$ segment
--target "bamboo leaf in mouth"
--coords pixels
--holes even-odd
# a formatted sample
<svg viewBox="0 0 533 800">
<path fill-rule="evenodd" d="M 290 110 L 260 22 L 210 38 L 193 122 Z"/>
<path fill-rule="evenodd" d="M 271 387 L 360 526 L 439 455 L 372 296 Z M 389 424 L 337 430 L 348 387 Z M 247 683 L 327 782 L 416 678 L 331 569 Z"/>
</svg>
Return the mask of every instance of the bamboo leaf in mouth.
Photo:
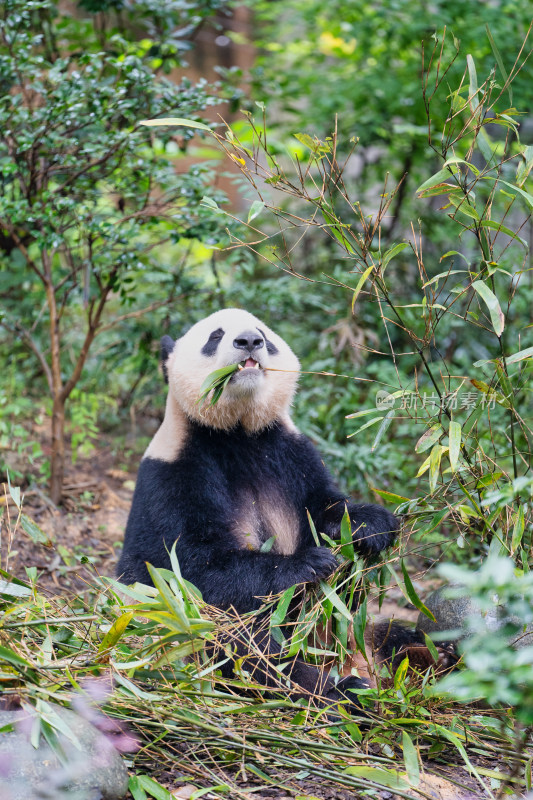
<svg viewBox="0 0 533 800">
<path fill-rule="evenodd" d="M 214 405 L 220 398 L 232 376 L 239 368 L 239 364 L 235 363 L 215 370 L 209 374 L 203 382 L 200 389 L 200 395 L 197 402 L 202 404 L 206 401 L 209 394 L 213 393 L 208 405 Z"/>
</svg>

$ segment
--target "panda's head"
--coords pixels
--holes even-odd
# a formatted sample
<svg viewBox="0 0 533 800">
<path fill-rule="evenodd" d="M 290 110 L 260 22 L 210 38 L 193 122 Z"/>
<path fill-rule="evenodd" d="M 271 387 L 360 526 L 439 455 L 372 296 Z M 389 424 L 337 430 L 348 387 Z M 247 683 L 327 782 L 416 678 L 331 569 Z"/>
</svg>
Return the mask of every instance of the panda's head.
<svg viewBox="0 0 533 800">
<path fill-rule="evenodd" d="M 288 345 L 262 322 L 247 311 L 236 309 L 224 309 L 213 314 L 194 325 L 185 335 L 174 343 L 170 337 L 163 337 L 161 344 L 162 362 L 170 393 L 187 417 L 213 428 L 230 430 L 240 423 L 250 432 L 258 431 L 277 421 L 284 421 L 290 424 L 289 409 L 296 388 L 300 367 L 298 360 Z M 217 404 L 198 403 L 203 382 L 214 370 L 236 363 L 240 367 L 232 376 Z"/>
</svg>

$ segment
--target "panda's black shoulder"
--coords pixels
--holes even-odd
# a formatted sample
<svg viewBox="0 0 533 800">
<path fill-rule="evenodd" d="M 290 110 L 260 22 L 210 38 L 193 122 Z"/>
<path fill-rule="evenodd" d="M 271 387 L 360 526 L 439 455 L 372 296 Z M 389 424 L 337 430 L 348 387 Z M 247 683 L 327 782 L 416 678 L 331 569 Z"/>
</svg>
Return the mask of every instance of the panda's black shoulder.
<svg viewBox="0 0 533 800">
<path fill-rule="evenodd" d="M 216 480 L 220 471 L 228 474 L 237 481 L 239 472 L 244 482 L 270 480 L 275 476 L 281 481 L 290 482 L 291 478 L 298 477 L 298 483 L 317 477 L 317 473 L 323 473 L 324 467 L 320 455 L 307 436 L 281 422 L 277 422 L 259 432 L 249 433 L 240 426 L 228 431 L 221 430 L 195 423 L 191 423 L 186 439 L 173 461 L 165 461 L 146 456 L 141 463 L 138 479 L 144 486 L 145 491 L 154 491 L 159 497 L 166 492 L 174 495 L 177 482 L 189 485 L 198 479 L 207 487 Z"/>
</svg>

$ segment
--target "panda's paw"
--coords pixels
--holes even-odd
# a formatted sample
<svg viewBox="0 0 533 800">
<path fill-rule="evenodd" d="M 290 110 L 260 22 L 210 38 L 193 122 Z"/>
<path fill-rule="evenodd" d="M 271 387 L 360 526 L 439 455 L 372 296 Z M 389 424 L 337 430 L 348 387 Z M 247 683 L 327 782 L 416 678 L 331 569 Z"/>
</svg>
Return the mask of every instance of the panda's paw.
<svg viewBox="0 0 533 800">
<path fill-rule="evenodd" d="M 331 550 L 326 547 L 314 547 L 297 554 L 293 557 L 296 568 L 297 576 L 294 583 L 313 583 L 320 579 L 327 579 L 338 567 L 338 562 Z"/>
<path fill-rule="evenodd" d="M 345 709 L 349 712 L 360 715 L 362 712 L 362 706 L 357 695 L 357 690 L 364 690 L 369 688 L 369 684 L 363 679 L 353 676 L 349 676 L 342 679 L 333 687 L 329 690 L 326 696 L 331 702 L 342 702 Z"/>
<path fill-rule="evenodd" d="M 354 676 L 347 676 L 338 681 L 336 685 L 336 689 L 345 695 L 350 690 L 364 690 L 369 688 L 370 686 L 369 682 L 361 678 Z M 348 696 L 352 699 L 356 696 L 351 691 Z"/>
<path fill-rule="evenodd" d="M 400 528 L 400 520 L 392 513 L 378 505 L 365 505 L 363 506 L 355 506 L 351 508 L 352 527 L 355 545 L 362 554 L 374 556 L 394 543 Z"/>
</svg>

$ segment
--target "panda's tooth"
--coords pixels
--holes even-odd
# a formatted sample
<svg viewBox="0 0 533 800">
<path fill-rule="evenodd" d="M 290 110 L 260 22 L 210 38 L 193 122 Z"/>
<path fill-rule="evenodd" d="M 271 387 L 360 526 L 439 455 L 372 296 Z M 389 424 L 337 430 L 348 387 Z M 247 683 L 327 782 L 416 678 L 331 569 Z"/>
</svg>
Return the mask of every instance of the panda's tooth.
<svg viewBox="0 0 533 800">
<path fill-rule="evenodd" d="M 254 366 L 255 369 L 260 369 L 260 365 L 257 361 Z"/>
<path fill-rule="evenodd" d="M 237 366 L 239 370 L 243 370 L 243 366 L 241 364 L 237 364 Z"/>
</svg>

